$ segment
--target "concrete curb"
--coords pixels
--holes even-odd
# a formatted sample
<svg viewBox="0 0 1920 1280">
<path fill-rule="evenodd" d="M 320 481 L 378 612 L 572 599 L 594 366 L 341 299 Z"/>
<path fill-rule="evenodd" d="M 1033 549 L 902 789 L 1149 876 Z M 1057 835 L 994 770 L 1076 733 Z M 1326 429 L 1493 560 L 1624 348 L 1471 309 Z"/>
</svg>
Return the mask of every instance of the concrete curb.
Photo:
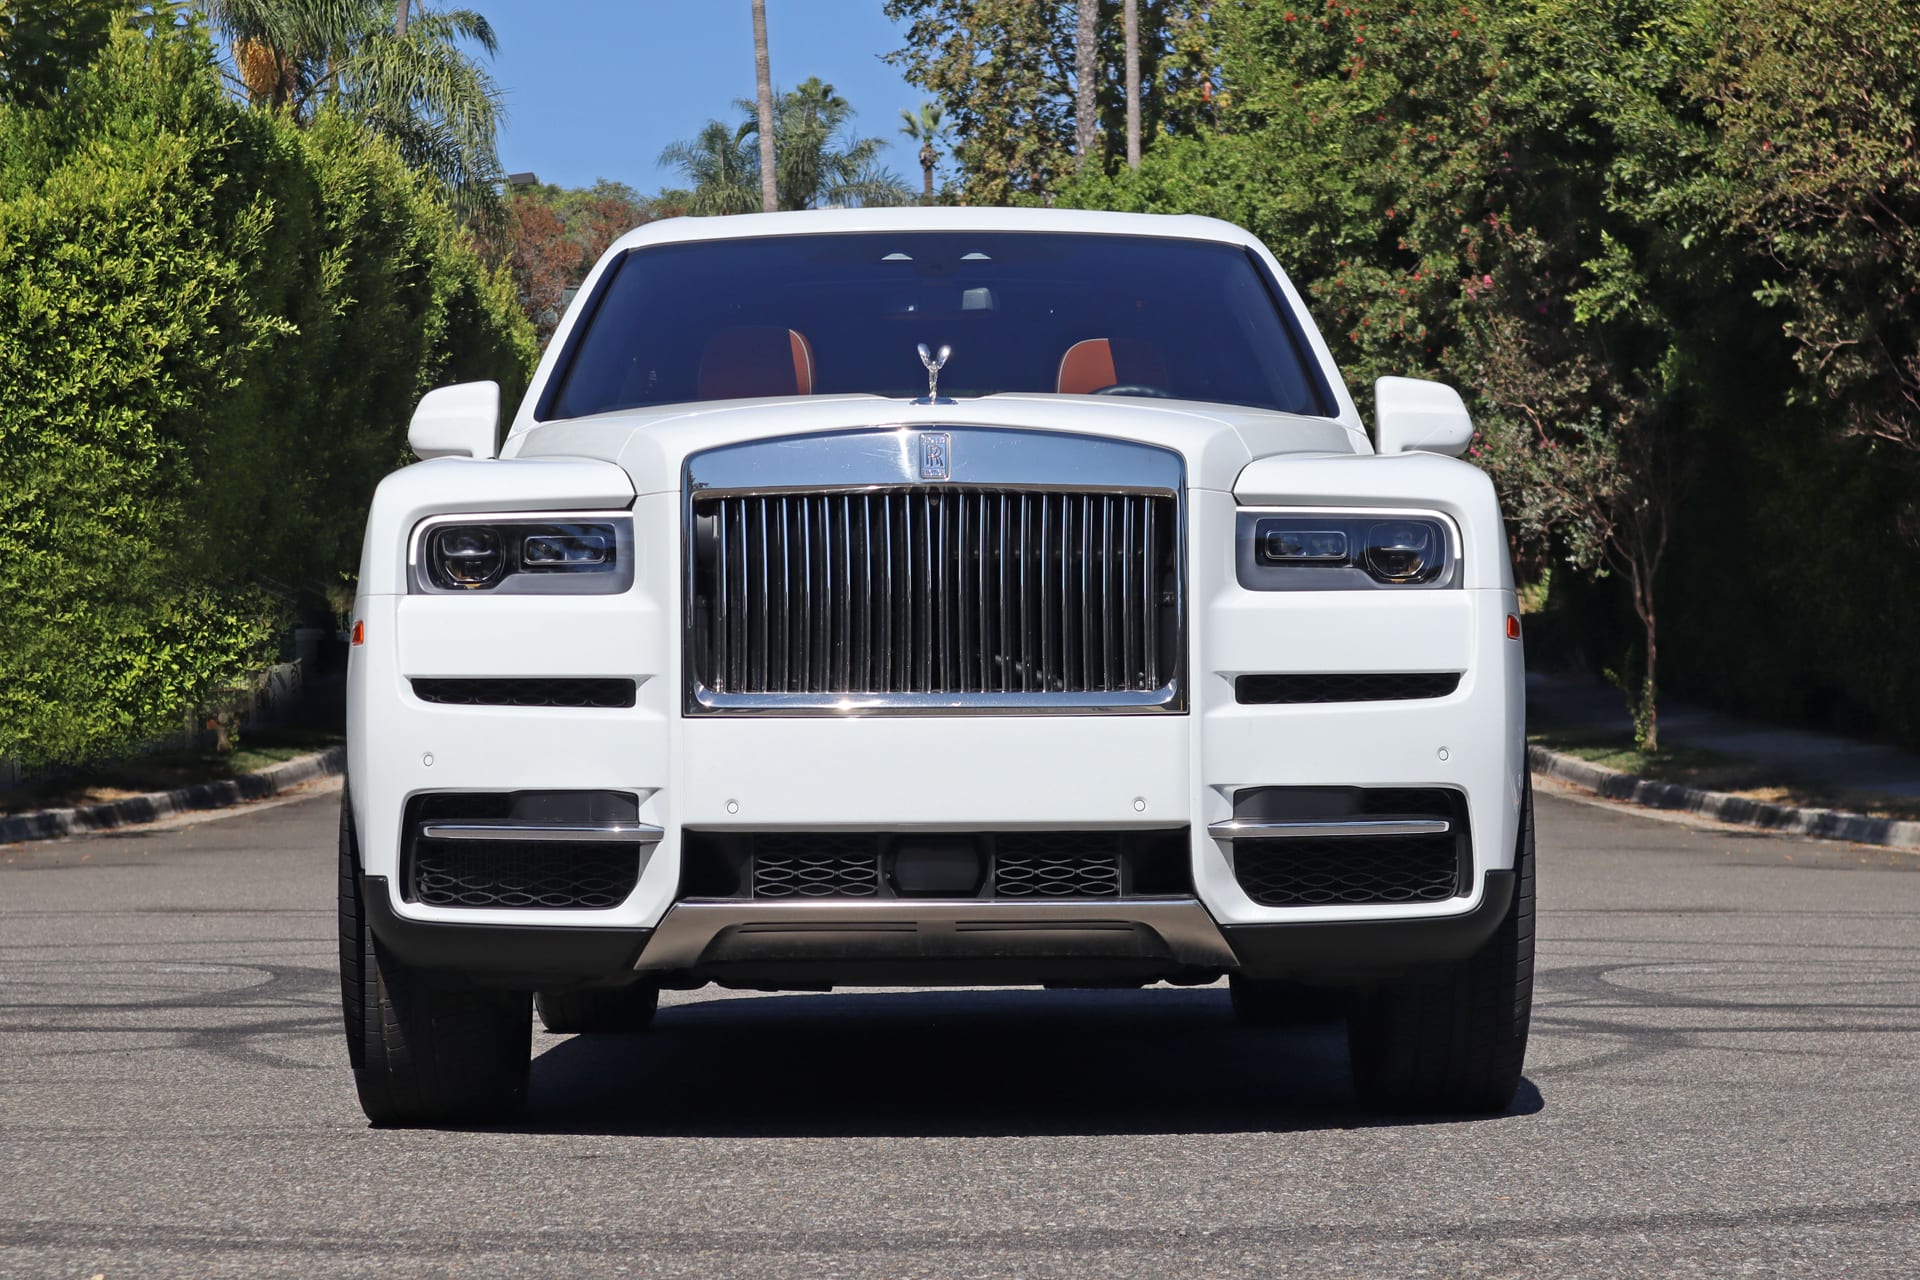
<svg viewBox="0 0 1920 1280">
<path fill-rule="evenodd" d="M 1646 780 L 1536 745 L 1528 746 L 1528 764 L 1534 772 L 1552 776 L 1594 794 L 1651 808 L 1686 811 L 1720 821 L 1786 833 L 1920 851 L 1920 821 L 1888 819 L 1836 810 L 1772 804 L 1732 794 Z"/>
<path fill-rule="evenodd" d="M 283 762 L 266 769 L 228 779 L 74 808 L 52 809 L 0 817 L 0 845 L 34 840 L 49 839 L 154 821 L 181 812 L 224 808 L 247 801 L 263 799 L 316 778 L 345 772 L 346 748 L 342 746 Z"/>
</svg>

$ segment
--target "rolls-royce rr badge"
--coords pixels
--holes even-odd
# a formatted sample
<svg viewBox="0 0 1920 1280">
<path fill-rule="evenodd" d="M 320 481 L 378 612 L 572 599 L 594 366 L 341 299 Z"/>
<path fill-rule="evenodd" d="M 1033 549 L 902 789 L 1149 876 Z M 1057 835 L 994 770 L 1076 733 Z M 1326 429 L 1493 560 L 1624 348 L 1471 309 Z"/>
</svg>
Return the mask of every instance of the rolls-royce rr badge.
<svg viewBox="0 0 1920 1280">
<path fill-rule="evenodd" d="M 924 433 L 919 437 L 920 445 L 919 474 L 922 481 L 949 479 L 950 462 L 950 437 L 948 433 Z"/>
</svg>

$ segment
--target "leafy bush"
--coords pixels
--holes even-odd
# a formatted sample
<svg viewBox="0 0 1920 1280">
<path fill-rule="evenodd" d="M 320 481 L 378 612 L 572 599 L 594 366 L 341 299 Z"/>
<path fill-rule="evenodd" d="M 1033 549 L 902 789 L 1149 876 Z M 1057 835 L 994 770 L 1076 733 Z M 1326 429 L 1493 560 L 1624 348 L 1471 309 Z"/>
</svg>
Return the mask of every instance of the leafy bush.
<svg viewBox="0 0 1920 1280">
<path fill-rule="evenodd" d="M 38 765 L 118 752 L 177 725 L 184 709 L 268 659 L 285 615 L 351 568 L 371 487 L 403 457 L 405 424 L 417 395 L 444 378 L 494 376 L 517 398 L 535 352 L 506 280 L 484 268 L 428 188 L 388 147 L 333 116 L 308 129 L 228 102 L 192 32 L 115 32 L 98 61 L 43 104 L 0 103 L 0 584 L 7 644 L 0 648 L 0 756 Z"/>
</svg>

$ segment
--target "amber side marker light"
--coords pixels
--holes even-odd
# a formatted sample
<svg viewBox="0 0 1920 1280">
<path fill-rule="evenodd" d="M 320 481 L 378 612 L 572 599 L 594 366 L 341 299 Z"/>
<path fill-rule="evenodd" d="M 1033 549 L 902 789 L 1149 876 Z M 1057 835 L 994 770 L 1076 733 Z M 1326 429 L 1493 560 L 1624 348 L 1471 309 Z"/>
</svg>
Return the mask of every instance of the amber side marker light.
<svg viewBox="0 0 1920 1280">
<path fill-rule="evenodd" d="M 1520 621 L 1517 615 L 1509 614 L 1506 619 L 1506 635 L 1509 640 L 1518 640 L 1521 634 Z M 358 637 L 359 633 L 356 625 L 356 643 L 359 643 Z"/>
<path fill-rule="evenodd" d="M 356 646 L 362 646 L 365 642 L 364 620 L 356 620 L 353 625 L 351 635 L 351 645 Z M 1514 634 L 1517 623 L 1510 619 L 1509 624 L 1510 634 Z"/>
</svg>

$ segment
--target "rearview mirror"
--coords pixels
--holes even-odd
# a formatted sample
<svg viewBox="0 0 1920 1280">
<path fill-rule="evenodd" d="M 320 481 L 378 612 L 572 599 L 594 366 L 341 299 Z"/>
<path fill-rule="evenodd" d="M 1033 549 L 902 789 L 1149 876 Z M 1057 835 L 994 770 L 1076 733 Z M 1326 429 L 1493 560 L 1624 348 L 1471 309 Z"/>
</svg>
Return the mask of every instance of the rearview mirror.
<svg viewBox="0 0 1920 1280">
<path fill-rule="evenodd" d="M 1459 393 L 1452 387 L 1434 381 L 1399 377 L 1382 377 L 1375 382 L 1376 449 L 1381 455 L 1419 450 L 1460 457 L 1473 438 L 1472 420 Z"/>
<path fill-rule="evenodd" d="M 409 425 L 408 444 L 419 458 L 460 457 L 490 459 L 495 456 L 500 394 L 498 382 L 480 381 L 453 385 L 432 390 L 421 399 Z"/>
</svg>

